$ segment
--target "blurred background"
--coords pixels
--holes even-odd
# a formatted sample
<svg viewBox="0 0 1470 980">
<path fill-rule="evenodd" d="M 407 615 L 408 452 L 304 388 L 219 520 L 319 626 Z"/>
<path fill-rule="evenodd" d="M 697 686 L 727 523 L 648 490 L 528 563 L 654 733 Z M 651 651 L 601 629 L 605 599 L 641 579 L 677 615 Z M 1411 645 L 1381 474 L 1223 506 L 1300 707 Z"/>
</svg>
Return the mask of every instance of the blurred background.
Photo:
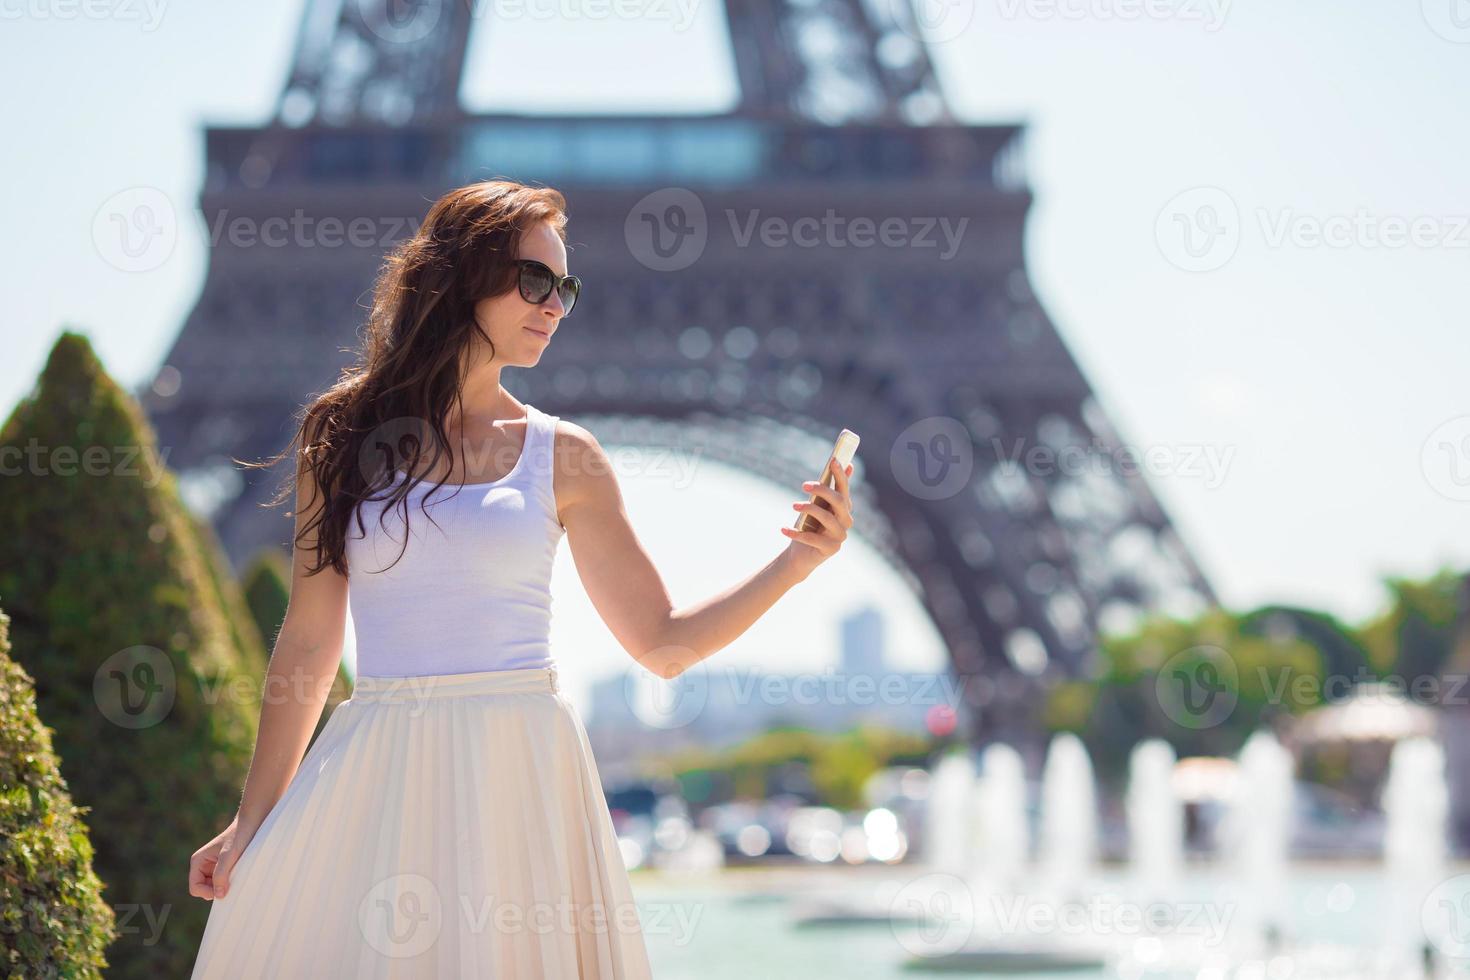
<svg viewBox="0 0 1470 980">
<path fill-rule="evenodd" d="M 633 664 L 585 598 L 565 546 L 557 557 L 552 649 L 593 744 L 658 977 L 904 975 L 914 972 L 1097 977 L 1422 977 L 1467 974 L 1470 928 L 1470 404 L 1464 389 L 1470 213 L 1460 95 L 1470 81 L 1470 10 L 1452 0 L 1371 9 L 1198 0 L 459 0 L 266 0 L 250 5 L 23 0 L 0 6 L 7 309 L 0 440 L 0 593 L 17 707 L 0 730 L 10 758 L 1 789 L 31 800 L 8 811 L 7 902 L 35 917 L 5 948 L 16 962 L 109 963 L 110 976 L 185 974 L 208 908 L 179 889 L 189 854 L 227 822 L 248 762 L 258 704 L 209 692 L 261 676 L 288 594 L 290 518 L 268 503 L 290 473 L 239 467 L 285 448 L 298 409 L 351 364 L 378 263 L 447 189 L 490 177 L 550 185 L 567 195 L 569 263 L 585 292 L 538 366 L 502 377 L 517 398 L 589 428 L 612 453 L 634 525 L 681 606 L 736 584 L 786 546 L 779 531 L 842 427 L 861 435 L 853 479 L 858 522 L 849 545 L 734 643 L 671 683 Z M 352 629 L 326 719 L 355 676 Z"/>
</svg>

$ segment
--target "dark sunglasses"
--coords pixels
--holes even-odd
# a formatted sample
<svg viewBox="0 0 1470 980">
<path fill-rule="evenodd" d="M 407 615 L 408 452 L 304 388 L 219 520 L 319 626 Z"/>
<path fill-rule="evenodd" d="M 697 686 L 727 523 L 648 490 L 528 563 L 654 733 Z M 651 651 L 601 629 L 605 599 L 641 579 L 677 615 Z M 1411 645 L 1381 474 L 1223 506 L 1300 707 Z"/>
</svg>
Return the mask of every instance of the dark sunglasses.
<svg viewBox="0 0 1470 980">
<path fill-rule="evenodd" d="M 522 298 L 529 303 L 539 305 L 545 302 L 554 289 L 558 294 L 565 309 L 564 316 L 570 315 L 580 294 L 581 282 L 576 275 L 558 276 L 547 266 L 539 261 L 519 259 L 519 291 Z"/>
</svg>

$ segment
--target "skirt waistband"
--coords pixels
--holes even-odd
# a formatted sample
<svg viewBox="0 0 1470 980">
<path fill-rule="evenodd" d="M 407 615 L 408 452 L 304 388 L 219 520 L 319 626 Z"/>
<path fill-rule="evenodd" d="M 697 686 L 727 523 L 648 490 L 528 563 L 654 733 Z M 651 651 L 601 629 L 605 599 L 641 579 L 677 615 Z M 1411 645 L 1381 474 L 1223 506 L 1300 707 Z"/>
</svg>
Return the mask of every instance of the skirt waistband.
<svg viewBox="0 0 1470 980">
<path fill-rule="evenodd" d="M 459 673 L 400 676 L 374 675 L 358 675 L 351 694 L 351 700 L 366 702 L 401 703 L 415 702 L 430 697 L 467 696 L 500 693 L 559 693 L 556 666 L 480 671 Z"/>
</svg>

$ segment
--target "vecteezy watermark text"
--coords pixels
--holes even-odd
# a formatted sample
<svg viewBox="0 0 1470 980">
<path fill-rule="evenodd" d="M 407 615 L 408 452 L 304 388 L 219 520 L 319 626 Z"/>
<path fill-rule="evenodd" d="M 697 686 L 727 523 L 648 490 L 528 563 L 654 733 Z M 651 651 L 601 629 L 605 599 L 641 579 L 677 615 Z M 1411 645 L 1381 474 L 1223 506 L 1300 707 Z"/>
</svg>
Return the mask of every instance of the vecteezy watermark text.
<svg viewBox="0 0 1470 980">
<path fill-rule="evenodd" d="M 944 248 L 937 256 L 940 260 L 948 260 L 956 254 L 969 220 L 966 216 L 953 221 L 948 216 L 890 216 L 877 219 L 866 216 L 846 217 L 828 207 L 822 217 L 806 216 L 792 219 L 777 215 L 762 216 L 759 208 L 741 217 L 733 208 L 725 211 L 733 239 L 739 247 L 746 248 L 757 235 L 761 245 L 769 248 L 797 247 L 802 248 L 868 248 L 878 245 L 889 248 Z"/>
<path fill-rule="evenodd" d="M 1004 19 L 1014 20 L 1023 17 L 1034 20 L 1075 21 L 1195 21 L 1202 23 L 1205 31 L 1214 32 L 1224 25 L 1232 0 L 997 0 L 999 12 Z"/>
<path fill-rule="evenodd" d="M 137 21 L 144 32 L 153 32 L 160 24 L 167 4 L 162 0 L 0 0 L 0 20 L 20 20 L 24 19 L 58 21 L 95 20 Z"/>
<path fill-rule="evenodd" d="M 289 215 L 273 215 L 262 218 L 249 215 L 231 215 L 227 208 L 221 208 L 210 224 L 209 244 L 213 248 L 224 242 L 236 247 L 253 247 L 257 245 L 274 248 L 381 248 L 416 234 L 423 219 L 416 216 L 378 216 L 360 215 L 349 217 L 310 215 L 298 207 Z"/>
<path fill-rule="evenodd" d="M 1141 448 L 1124 444 L 1109 446 L 1095 439 L 1091 444 L 1072 444 L 1056 447 L 1042 443 L 1027 445 L 1024 437 L 1012 441 L 1009 447 L 997 436 L 989 441 L 997 459 L 1034 476 L 1074 476 L 1090 474 L 1173 476 L 1202 479 L 1207 488 L 1214 489 L 1222 483 L 1235 453 L 1235 446 L 1193 445 L 1153 445 Z"/>
<path fill-rule="evenodd" d="M 1256 207 L 1251 213 L 1261 244 L 1270 249 L 1323 249 L 1377 251 L 1407 249 L 1470 250 L 1470 214 L 1404 214 L 1377 212 L 1361 206 L 1351 211 L 1315 213 L 1288 206 L 1272 208 Z M 1233 259 L 1252 225 L 1232 195 L 1217 186 L 1198 186 L 1179 193 L 1166 203 L 1155 219 L 1156 243 L 1165 260 L 1184 271 L 1207 272 L 1222 268 Z"/>
<path fill-rule="evenodd" d="M 759 207 L 742 211 L 728 207 L 724 212 L 730 244 L 735 248 L 798 249 L 886 248 L 935 250 L 940 261 L 956 257 L 969 223 L 969 216 L 872 214 L 845 214 L 830 206 L 823 213 L 806 215 L 766 214 Z M 722 229 L 709 213 L 701 197 L 688 188 L 667 187 L 643 196 L 627 213 L 624 226 L 625 243 L 637 262 L 654 271 L 675 271 L 687 268 L 699 260 L 711 238 Z"/>
<path fill-rule="evenodd" d="M 158 449 L 142 446 L 113 446 L 93 445 L 80 447 L 71 445 L 43 446 L 33 437 L 23 446 L 0 446 L 0 477 L 35 476 L 71 477 L 76 475 L 134 477 L 153 476 L 143 484 L 150 487 L 156 485 L 167 471 L 165 465 L 169 449 L 165 447 Z M 142 465 L 139 459 L 150 453 L 157 458 L 151 467 Z"/>
</svg>

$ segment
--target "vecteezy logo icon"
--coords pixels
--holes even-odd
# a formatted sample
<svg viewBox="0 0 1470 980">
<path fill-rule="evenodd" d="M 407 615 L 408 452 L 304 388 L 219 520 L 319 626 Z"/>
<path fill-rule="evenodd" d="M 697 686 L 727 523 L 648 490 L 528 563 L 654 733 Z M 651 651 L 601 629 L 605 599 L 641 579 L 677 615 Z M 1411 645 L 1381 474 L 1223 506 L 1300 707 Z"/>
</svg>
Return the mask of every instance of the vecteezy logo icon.
<svg viewBox="0 0 1470 980">
<path fill-rule="evenodd" d="M 665 648 L 664 652 L 672 651 L 674 656 L 683 658 L 690 666 L 671 679 L 662 678 L 636 662 L 625 668 L 624 689 L 625 702 L 633 715 L 648 726 L 661 729 L 679 728 L 688 725 L 703 712 L 709 697 L 707 671 L 697 665 L 693 653 L 685 648 Z M 655 650 L 651 656 L 658 656 L 661 651 Z"/>
<path fill-rule="evenodd" d="M 410 44 L 422 40 L 434 31 L 441 18 L 443 5 L 451 0 L 388 0 L 387 4 L 376 0 L 357 0 L 359 19 L 372 34 L 386 42 Z"/>
<path fill-rule="evenodd" d="M 1238 672 L 1233 658 L 1220 646 L 1200 645 L 1176 653 L 1163 664 L 1155 680 L 1156 695 L 1162 709 L 1169 718 L 1183 727 L 1194 729 L 1211 728 L 1224 722 L 1233 711 L 1238 700 Z"/>
<path fill-rule="evenodd" d="M 418 874 L 398 874 L 380 881 L 366 893 L 358 908 L 359 929 L 368 945 L 382 955 L 393 958 L 409 958 L 420 955 L 431 947 L 441 932 L 443 923 L 442 900 L 432 880 Z"/>
<path fill-rule="evenodd" d="M 437 435 L 425 419 L 412 416 L 400 416 L 385 421 L 373 429 L 362 442 L 358 452 L 358 462 L 361 475 L 365 480 L 372 481 L 383 475 L 404 472 L 416 456 L 421 460 L 432 459 L 436 454 L 436 447 L 440 447 L 439 454 L 448 455 Z"/>
<path fill-rule="evenodd" d="M 896 480 L 905 491 L 918 498 L 928 500 L 947 499 L 962 491 L 969 481 L 973 470 L 974 452 L 968 431 L 958 419 L 946 416 L 932 416 L 913 423 L 900 432 L 890 450 L 890 466 Z"/>
<path fill-rule="evenodd" d="M 1426 22 L 1432 31 L 1442 38 L 1455 43 L 1470 43 L 1470 0 L 1421 0 L 1421 11 Z"/>
<path fill-rule="evenodd" d="M 892 19 L 904 33 L 923 44 L 937 44 L 953 40 L 961 35 L 972 22 L 975 11 L 975 0 L 889 0 Z"/>
<path fill-rule="evenodd" d="M 149 727 L 163 720 L 170 711 L 176 697 L 176 675 L 172 661 L 164 651 L 151 645 L 137 645 L 120 650 L 106 659 L 94 673 L 93 688 L 94 702 L 103 716 L 112 723 L 126 729 L 140 729 Z"/>
<path fill-rule="evenodd" d="M 1470 416 L 1458 416 L 1439 425 L 1426 440 L 1421 450 L 1421 469 L 1427 481 L 1434 490 L 1449 499 L 1457 501 L 1470 501 Z"/>
<path fill-rule="evenodd" d="M 635 204 L 625 219 L 625 241 L 630 252 L 639 263 L 654 271 L 675 271 L 689 267 L 700 258 L 707 244 L 709 230 L 706 212 L 702 200 L 689 189 L 674 187 L 659 190 L 646 195 Z"/>
<path fill-rule="evenodd" d="M 178 223 L 175 210 L 169 197 L 155 187 L 139 186 L 120 191 L 102 204 L 94 215 L 92 227 L 93 242 L 100 256 L 111 266 L 125 272 L 142 272 L 158 268 L 171 256 L 177 243 Z"/>
<path fill-rule="evenodd" d="M 1239 245 L 1241 234 L 1239 211 L 1233 199 L 1224 191 L 1215 187 L 1198 187 L 1178 194 L 1166 204 L 1157 217 L 1155 229 L 1156 241 L 1161 253 L 1170 263 L 1183 270 L 1195 272 L 1215 270 L 1225 265 L 1234 255 Z"/>
<path fill-rule="evenodd" d="M 935 872 L 920 876 L 904 885 L 889 903 L 890 922 L 895 938 L 904 949 L 915 956 L 930 957 L 952 953 L 967 943 L 975 927 L 974 897 L 967 884 L 955 874 Z"/>
<path fill-rule="evenodd" d="M 1470 874 L 1459 874 L 1440 882 L 1426 896 L 1421 905 L 1421 924 L 1425 937 L 1446 956 L 1456 960 L 1470 959 Z"/>
</svg>

